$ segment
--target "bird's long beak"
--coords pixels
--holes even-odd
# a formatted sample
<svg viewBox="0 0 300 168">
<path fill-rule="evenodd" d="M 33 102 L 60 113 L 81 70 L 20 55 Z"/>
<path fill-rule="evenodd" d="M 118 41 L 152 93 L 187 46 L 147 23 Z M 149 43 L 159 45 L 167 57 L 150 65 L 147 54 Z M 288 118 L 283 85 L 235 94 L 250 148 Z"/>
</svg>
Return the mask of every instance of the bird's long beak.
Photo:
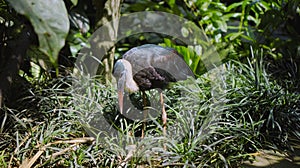
<svg viewBox="0 0 300 168">
<path fill-rule="evenodd" d="M 117 88 L 118 86 L 118 100 L 120 113 L 123 114 L 123 102 L 124 92 L 125 80 L 126 80 L 125 76 L 126 76 L 124 71 L 118 81 Z"/>
<path fill-rule="evenodd" d="M 118 91 L 118 100 L 120 113 L 123 114 L 123 91 L 119 90 Z"/>
</svg>

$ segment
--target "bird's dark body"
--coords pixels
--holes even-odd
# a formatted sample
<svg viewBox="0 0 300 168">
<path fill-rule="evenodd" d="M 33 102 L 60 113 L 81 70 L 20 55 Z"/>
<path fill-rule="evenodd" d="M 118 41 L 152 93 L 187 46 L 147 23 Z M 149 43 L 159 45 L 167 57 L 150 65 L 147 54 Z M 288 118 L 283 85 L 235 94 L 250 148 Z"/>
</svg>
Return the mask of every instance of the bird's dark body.
<svg viewBox="0 0 300 168">
<path fill-rule="evenodd" d="M 189 76 L 193 75 L 192 71 L 184 61 L 181 55 L 177 53 L 177 51 L 171 48 L 163 47 L 155 45 L 150 44 L 146 44 L 138 47 L 133 48 L 125 53 L 122 58 L 129 61 L 132 66 L 133 79 L 137 84 L 140 90 L 143 91 L 152 89 L 156 88 L 165 89 L 170 82 L 175 82 L 179 80 L 185 80 Z"/>
<path fill-rule="evenodd" d="M 176 79 L 174 78 L 169 74 L 165 71 L 157 68 L 149 67 L 148 67 L 136 73 L 133 77 L 134 81 L 136 82 L 139 87 L 140 90 L 143 91 L 152 89 L 157 88 L 163 89 L 167 87 L 170 82 L 176 82 Z"/>
</svg>

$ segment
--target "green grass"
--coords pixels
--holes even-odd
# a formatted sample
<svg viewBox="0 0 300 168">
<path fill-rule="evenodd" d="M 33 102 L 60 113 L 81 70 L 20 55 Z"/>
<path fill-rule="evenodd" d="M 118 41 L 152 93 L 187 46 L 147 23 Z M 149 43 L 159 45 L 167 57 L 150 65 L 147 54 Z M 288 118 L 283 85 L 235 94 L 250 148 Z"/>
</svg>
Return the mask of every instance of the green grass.
<svg viewBox="0 0 300 168">
<path fill-rule="evenodd" d="M 284 151 L 293 151 L 290 138 L 299 139 L 299 94 L 295 92 L 291 93 L 280 85 L 267 74 L 262 64 L 249 63 L 245 64 L 232 61 L 223 65 L 222 77 L 216 85 L 215 73 L 205 74 L 194 81 L 178 82 L 172 89 L 165 91 L 165 99 L 168 116 L 168 136 L 163 136 L 160 116 L 153 118 L 147 123 L 146 135 L 144 139 L 139 138 L 142 123 L 124 118 L 118 115 L 117 104 L 117 95 L 113 86 L 105 86 L 95 79 L 85 79 L 81 81 L 68 78 L 55 80 L 46 85 L 42 83 L 36 88 L 32 89 L 29 96 L 23 99 L 19 103 L 25 105 L 23 109 L 11 109 L 4 107 L 1 112 L 0 135 L 0 167 L 27 165 L 31 164 L 38 167 L 107 167 L 126 166 L 135 167 L 139 165 L 157 167 L 195 167 L 238 167 L 243 160 L 253 160 L 252 153 L 262 148 L 270 148 Z M 105 129 L 98 127 L 104 122 L 115 126 Z M 157 92 L 148 92 L 148 96 L 154 95 L 153 100 L 156 100 Z M 151 110 L 160 114 L 160 106 Z M 167 145 L 167 151 L 162 148 Z M 117 130 L 112 134 L 112 130 Z"/>
</svg>

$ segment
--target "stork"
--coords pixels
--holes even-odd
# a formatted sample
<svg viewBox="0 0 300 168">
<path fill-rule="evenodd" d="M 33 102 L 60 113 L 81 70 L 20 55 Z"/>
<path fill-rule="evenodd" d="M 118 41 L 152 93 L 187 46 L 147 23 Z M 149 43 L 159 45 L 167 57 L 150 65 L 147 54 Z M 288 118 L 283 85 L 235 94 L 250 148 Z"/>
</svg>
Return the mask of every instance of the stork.
<svg viewBox="0 0 300 168">
<path fill-rule="evenodd" d="M 159 88 L 160 96 L 160 101 L 162 109 L 163 134 L 166 135 L 167 117 L 164 105 L 163 96 L 162 90 L 166 88 L 170 82 L 176 82 L 179 80 L 186 80 L 188 76 L 194 77 L 193 73 L 189 67 L 185 62 L 182 57 L 175 49 L 166 47 L 162 47 L 157 45 L 151 44 L 146 44 L 141 46 L 132 48 L 123 55 L 115 64 L 113 74 L 117 80 L 118 98 L 120 113 L 123 114 L 123 101 L 124 91 L 131 93 L 142 91 L 143 93 L 148 90 Z M 144 136 L 144 126 L 142 129 L 142 139 Z M 146 96 L 143 94 L 143 98 Z"/>
</svg>

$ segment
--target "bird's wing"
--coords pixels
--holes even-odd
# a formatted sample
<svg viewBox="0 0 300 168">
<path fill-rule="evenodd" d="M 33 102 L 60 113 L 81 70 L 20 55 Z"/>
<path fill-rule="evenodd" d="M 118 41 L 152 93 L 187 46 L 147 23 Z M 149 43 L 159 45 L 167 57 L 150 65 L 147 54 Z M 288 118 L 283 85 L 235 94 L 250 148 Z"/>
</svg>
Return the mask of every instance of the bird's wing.
<svg viewBox="0 0 300 168">
<path fill-rule="evenodd" d="M 142 46 L 133 48 L 127 52 L 123 55 L 123 58 L 127 60 L 132 64 L 133 70 L 133 75 L 138 72 L 146 68 L 153 67 L 156 69 L 167 72 L 169 74 L 178 81 L 179 80 L 183 80 L 187 79 L 187 76 L 191 76 L 194 77 L 193 73 L 189 67 L 185 62 L 180 54 L 177 53 L 177 51 L 171 48 L 167 48 L 151 44 L 147 44 Z"/>
</svg>

